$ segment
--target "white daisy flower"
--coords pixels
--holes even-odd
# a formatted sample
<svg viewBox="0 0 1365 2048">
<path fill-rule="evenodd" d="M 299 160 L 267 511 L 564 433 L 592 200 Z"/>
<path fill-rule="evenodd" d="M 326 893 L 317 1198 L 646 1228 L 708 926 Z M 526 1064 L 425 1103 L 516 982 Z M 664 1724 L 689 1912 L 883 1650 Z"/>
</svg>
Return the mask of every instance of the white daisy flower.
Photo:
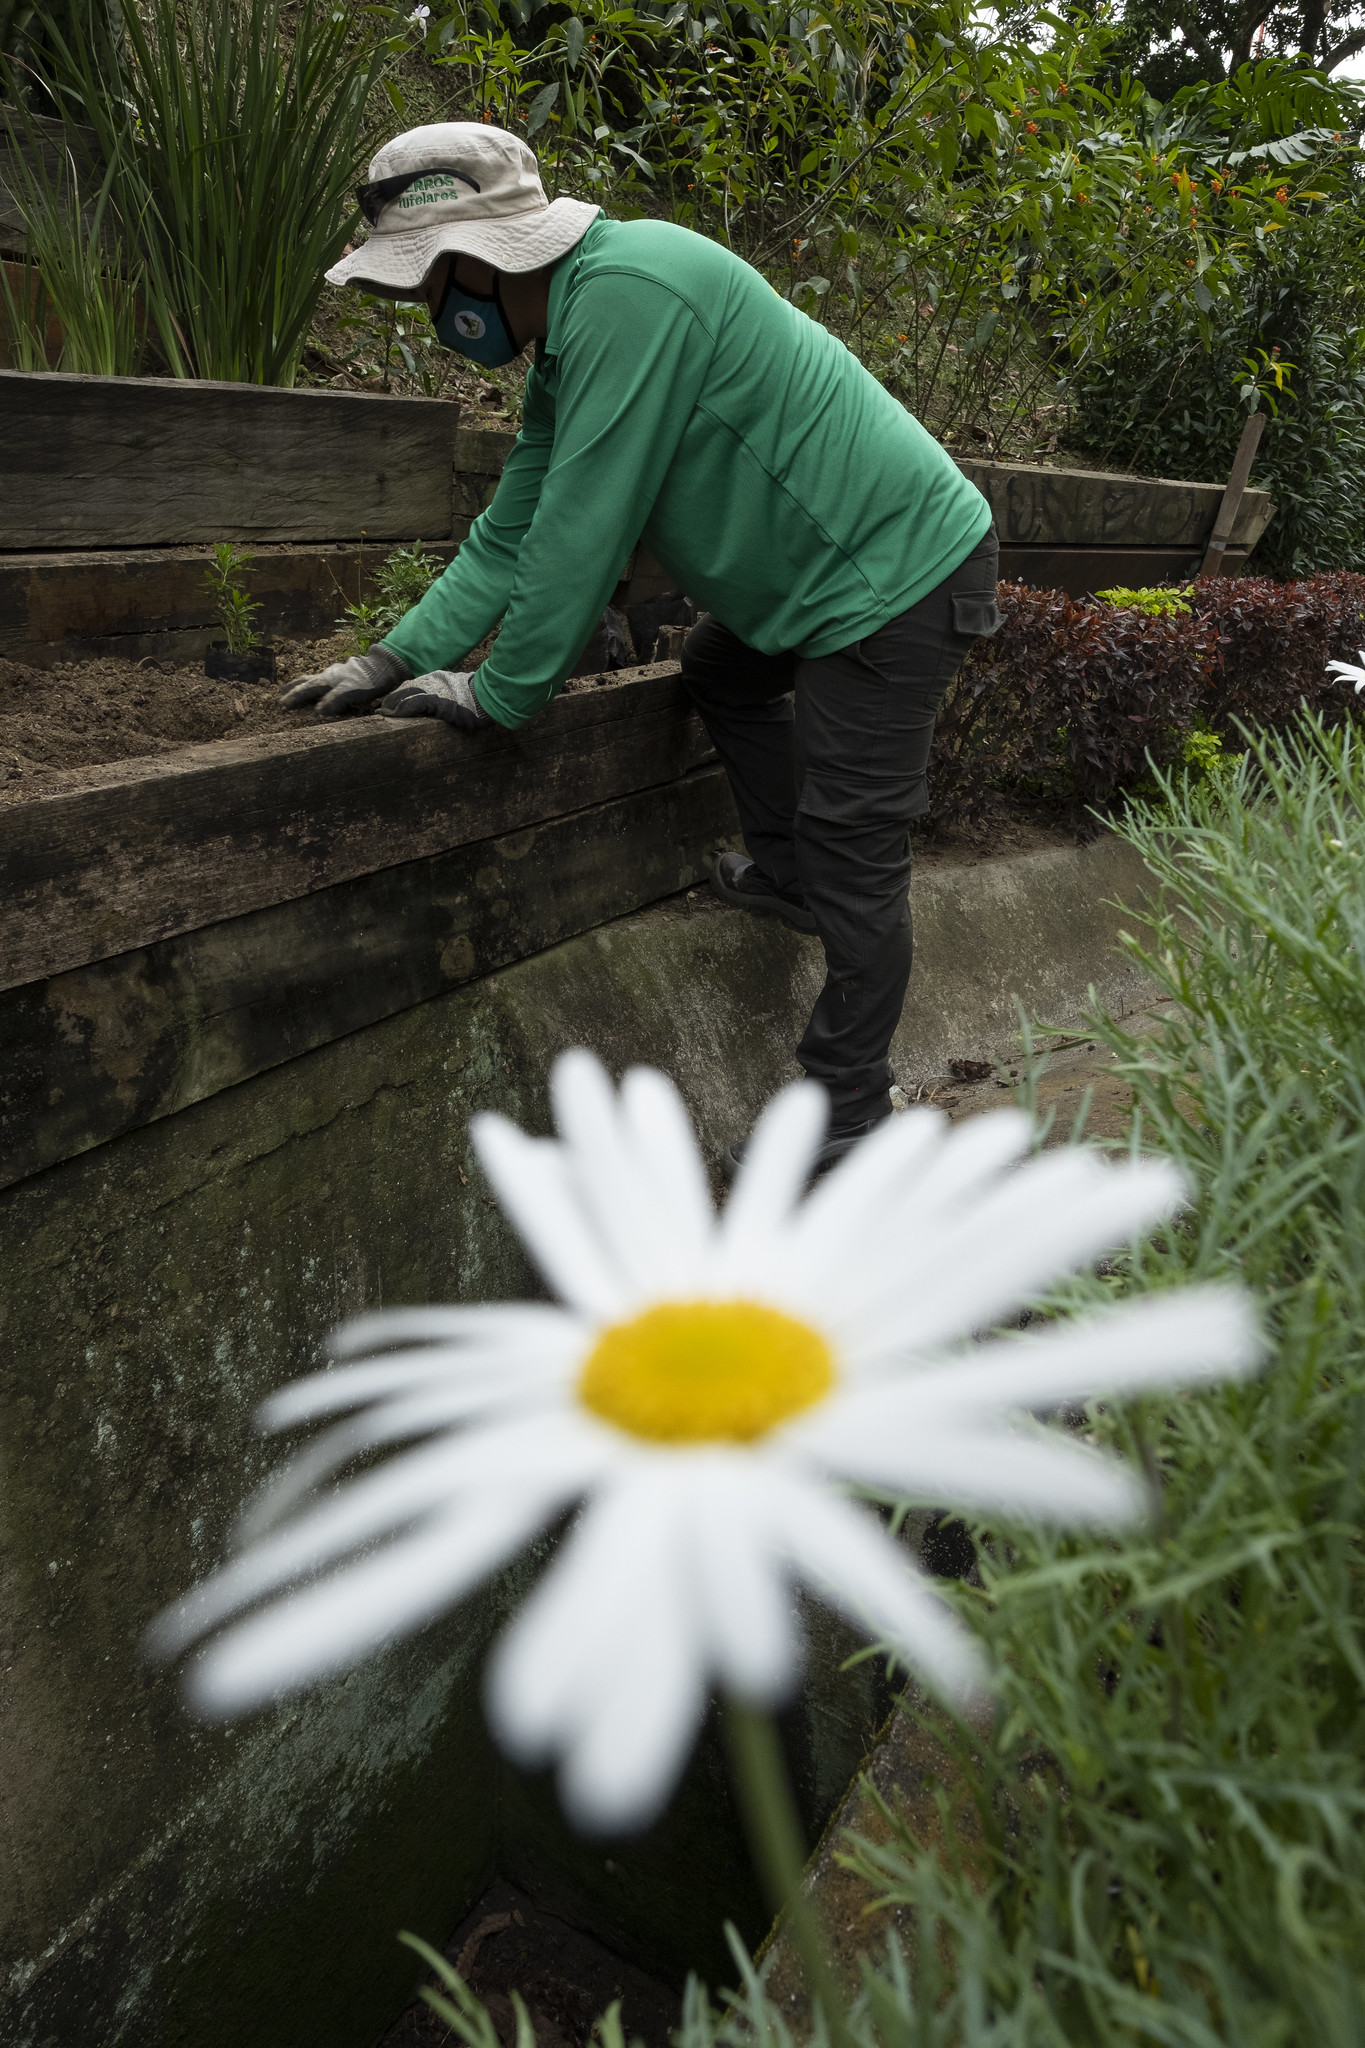
<svg viewBox="0 0 1365 2048">
<path fill-rule="evenodd" d="M 477 1117 L 472 1130 L 484 1171 L 560 1303 L 397 1310 L 360 1317 L 332 1338 L 340 1365 L 280 1391 L 260 1411 L 267 1431 L 345 1415 L 286 1466 L 243 1516 L 234 1558 L 159 1619 L 153 1647 L 166 1655 L 213 1634 L 189 1668 L 190 1695 L 204 1712 L 231 1716 L 338 1671 L 454 1604 L 575 1505 L 585 1504 L 553 1562 L 496 1647 L 489 1672 L 490 1715 L 503 1746 L 528 1765 L 558 1757 L 570 1816 L 595 1829 L 642 1826 L 668 1799 L 713 1688 L 754 1706 L 788 1697 L 799 1675 L 801 1644 L 792 1586 L 806 1585 L 951 1699 L 966 1699 L 988 1682 L 977 1643 L 851 1485 L 971 1513 L 1111 1525 L 1142 1515 L 1148 1495 L 1133 1472 L 1027 1412 L 1249 1370 L 1261 1350 L 1246 1298 L 1230 1288 L 1188 1288 L 1006 1338 L 972 1339 L 1057 1279 L 1167 1215 L 1182 1197 L 1177 1173 L 1157 1161 L 1112 1165 L 1074 1148 L 1027 1159 L 1030 1120 L 1008 1109 L 951 1128 L 931 1109 L 892 1117 L 802 1199 L 825 1119 L 824 1091 L 806 1082 L 782 1092 L 761 1118 L 724 1211 L 716 1215 L 684 1105 L 664 1076 L 637 1068 L 616 1092 L 596 1059 L 579 1051 L 558 1060 L 551 1086 L 559 1139 L 535 1141 L 498 1115 Z M 386 1446 L 405 1446 L 341 1485 L 333 1481 L 354 1459 Z"/>
<path fill-rule="evenodd" d="M 1359 651 L 1361 666 L 1353 665 L 1340 660 L 1332 660 L 1326 666 L 1326 672 L 1351 681 L 1357 694 L 1365 690 L 1365 648 Z"/>
</svg>

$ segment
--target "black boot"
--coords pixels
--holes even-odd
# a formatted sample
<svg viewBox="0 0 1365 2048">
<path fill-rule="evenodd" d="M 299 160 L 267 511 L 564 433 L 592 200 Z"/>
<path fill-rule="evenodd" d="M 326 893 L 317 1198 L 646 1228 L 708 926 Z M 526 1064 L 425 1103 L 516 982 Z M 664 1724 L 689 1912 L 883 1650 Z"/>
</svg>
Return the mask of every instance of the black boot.
<svg viewBox="0 0 1365 2048">
<path fill-rule="evenodd" d="M 830 1129 L 809 1170 L 809 1175 L 812 1180 L 834 1167 L 864 1138 L 886 1120 L 883 1115 L 853 1125 L 835 1126 Z M 742 1161 L 749 1139 L 734 1141 L 722 1154 L 721 1167 L 727 1181 L 734 1178 Z"/>
<path fill-rule="evenodd" d="M 714 893 L 726 904 L 763 916 L 775 916 L 798 932 L 813 935 L 817 932 L 815 918 L 800 897 L 781 893 L 762 873 L 751 859 L 743 854 L 728 852 L 717 857 L 712 864 L 710 879 Z"/>
</svg>

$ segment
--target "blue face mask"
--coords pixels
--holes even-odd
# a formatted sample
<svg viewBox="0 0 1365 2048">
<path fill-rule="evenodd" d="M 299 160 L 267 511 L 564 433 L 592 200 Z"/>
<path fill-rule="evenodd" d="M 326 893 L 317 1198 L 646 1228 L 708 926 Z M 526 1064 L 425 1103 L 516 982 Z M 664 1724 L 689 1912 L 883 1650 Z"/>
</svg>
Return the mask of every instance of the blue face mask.
<svg viewBox="0 0 1365 2048">
<path fill-rule="evenodd" d="M 445 294 L 433 323 L 435 331 L 442 344 L 487 367 L 501 367 L 511 362 L 520 351 L 508 327 L 496 293 L 486 297 L 468 292 L 456 283 L 452 266 Z"/>
</svg>

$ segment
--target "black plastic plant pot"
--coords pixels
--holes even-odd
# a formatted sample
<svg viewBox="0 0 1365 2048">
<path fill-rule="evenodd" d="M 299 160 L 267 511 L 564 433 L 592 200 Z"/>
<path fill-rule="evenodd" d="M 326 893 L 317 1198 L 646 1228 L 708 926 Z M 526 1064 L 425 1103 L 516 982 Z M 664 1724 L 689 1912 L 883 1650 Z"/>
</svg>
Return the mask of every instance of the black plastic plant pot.
<svg viewBox="0 0 1365 2048">
<path fill-rule="evenodd" d="M 204 670 L 208 677 L 241 683 L 275 682 L 277 678 L 277 655 L 274 650 L 263 648 L 242 654 L 229 653 L 225 641 L 210 644 L 204 656 Z"/>
</svg>

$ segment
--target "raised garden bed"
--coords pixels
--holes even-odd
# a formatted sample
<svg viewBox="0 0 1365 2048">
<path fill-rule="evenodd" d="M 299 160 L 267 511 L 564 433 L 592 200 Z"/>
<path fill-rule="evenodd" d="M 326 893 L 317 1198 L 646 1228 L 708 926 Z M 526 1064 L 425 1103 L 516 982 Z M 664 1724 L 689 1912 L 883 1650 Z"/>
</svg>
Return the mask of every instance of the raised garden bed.
<svg viewBox="0 0 1365 2048">
<path fill-rule="evenodd" d="M 464 734 L 438 723 L 364 717 L 330 725 L 279 710 L 272 692 L 247 734 L 56 772 L 31 795 L 16 780 L 0 810 L 0 1044 L 8 1075 L 0 1095 L 0 1185 L 135 1128 L 273 1065 L 698 880 L 709 852 L 735 832 L 728 790 L 669 662 L 576 684 L 524 731 Z M 259 693 L 199 681 L 185 695 L 221 721 Z M 345 974 L 318 969 L 328 952 L 345 959 Z M 177 678 L 167 677 L 160 701 L 174 705 Z"/>
</svg>

